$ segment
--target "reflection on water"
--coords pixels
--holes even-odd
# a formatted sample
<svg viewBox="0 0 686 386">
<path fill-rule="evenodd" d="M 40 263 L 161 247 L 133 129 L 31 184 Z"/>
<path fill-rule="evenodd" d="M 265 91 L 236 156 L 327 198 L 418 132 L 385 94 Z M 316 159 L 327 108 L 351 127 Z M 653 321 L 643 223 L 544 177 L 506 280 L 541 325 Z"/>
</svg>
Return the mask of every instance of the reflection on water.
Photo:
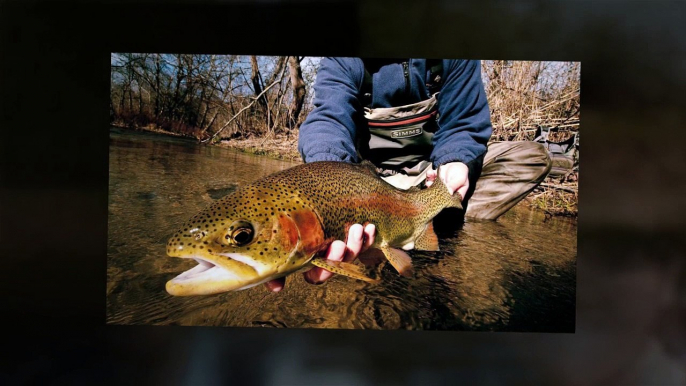
<svg viewBox="0 0 686 386">
<path fill-rule="evenodd" d="M 288 277 L 285 290 L 277 294 L 269 292 L 262 286 L 242 291 L 201 297 L 171 297 L 164 289 L 166 281 L 194 266 L 196 262 L 166 257 L 164 244 L 180 224 L 218 198 L 230 193 L 237 187 L 295 164 L 214 147 L 200 146 L 190 141 L 112 129 L 110 146 L 109 227 L 107 286 L 107 322 L 117 324 L 133 324 L 392 329 L 528 331 L 574 332 L 575 314 L 576 251 L 576 222 L 566 219 L 547 219 L 541 214 L 522 206 L 516 207 L 496 222 L 467 222 L 459 229 L 441 237 L 440 252 L 411 251 L 416 273 L 414 278 L 400 277 L 389 264 L 381 272 L 382 284 L 374 285 L 338 276 L 319 286 L 308 285 L 299 274 Z"/>
</svg>

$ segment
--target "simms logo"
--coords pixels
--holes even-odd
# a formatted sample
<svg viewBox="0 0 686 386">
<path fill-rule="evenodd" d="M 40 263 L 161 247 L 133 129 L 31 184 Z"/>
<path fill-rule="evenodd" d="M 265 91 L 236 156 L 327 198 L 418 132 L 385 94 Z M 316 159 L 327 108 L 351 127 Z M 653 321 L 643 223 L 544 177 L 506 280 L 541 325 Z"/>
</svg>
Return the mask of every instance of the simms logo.
<svg viewBox="0 0 686 386">
<path fill-rule="evenodd" d="M 422 129 L 420 128 L 411 128 L 413 129 L 396 130 L 391 132 L 391 137 L 394 138 L 401 138 L 410 137 L 423 134 L 422 133 Z"/>
</svg>

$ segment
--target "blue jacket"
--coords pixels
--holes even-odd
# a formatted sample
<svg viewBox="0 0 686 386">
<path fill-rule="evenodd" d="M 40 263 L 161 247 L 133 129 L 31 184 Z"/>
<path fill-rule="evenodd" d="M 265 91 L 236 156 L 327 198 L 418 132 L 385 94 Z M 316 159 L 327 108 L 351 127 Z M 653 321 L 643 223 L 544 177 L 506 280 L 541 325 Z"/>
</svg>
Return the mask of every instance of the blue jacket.
<svg viewBox="0 0 686 386">
<path fill-rule="evenodd" d="M 298 148 L 305 162 L 328 161 L 360 162 L 355 147 L 355 141 L 358 127 L 364 127 L 363 108 L 361 90 L 364 78 L 364 64 L 360 58 L 325 58 L 321 61 L 315 84 L 314 108 L 300 128 Z M 468 163 L 484 153 L 492 131 L 489 108 L 481 78 L 479 61 L 455 60 L 443 60 L 443 82 L 438 99 L 439 127 L 433 138 L 433 150 L 430 158 L 435 167 L 450 162 L 458 161 Z M 417 102 L 429 98 L 426 85 L 428 72 L 425 59 L 410 59 L 410 81 L 409 94 L 406 90 L 406 82 L 401 63 L 396 63 L 383 66 L 375 73 L 368 69 L 373 76 L 373 91 L 372 108 L 383 107 L 394 107 Z"/>
</svg>

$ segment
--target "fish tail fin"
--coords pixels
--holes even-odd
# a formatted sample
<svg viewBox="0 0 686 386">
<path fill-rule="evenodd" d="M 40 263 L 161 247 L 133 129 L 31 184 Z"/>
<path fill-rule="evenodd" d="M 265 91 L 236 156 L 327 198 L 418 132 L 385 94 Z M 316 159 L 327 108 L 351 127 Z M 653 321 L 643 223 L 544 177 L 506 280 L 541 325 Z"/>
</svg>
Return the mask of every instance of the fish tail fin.
<svg viewBox="0 0 686 386">
<path fill-rule="evenodd" d="M 452 202 L 450 206 L 453 207 L 457 208 L 461 210 L 463 209 L 462 202 L 463 202 L 463 198 L 461 194 L 459 192 L 455 192 L 452 196 Z"/>
<path fill-rule="evenodd" d="M 453 207 L 462 210 L 463 208 L 462 204 L 463 198 L 461 194 L 457 192 L 451 195 L 450 194 L 446 186 L 441 179 L 437 176 L 434 181 L 432 185 L 427 189 L 432 197 L 432 200 L 436 200 L 436 201 L 444 204 L 443 208 Z"/>
</svg>

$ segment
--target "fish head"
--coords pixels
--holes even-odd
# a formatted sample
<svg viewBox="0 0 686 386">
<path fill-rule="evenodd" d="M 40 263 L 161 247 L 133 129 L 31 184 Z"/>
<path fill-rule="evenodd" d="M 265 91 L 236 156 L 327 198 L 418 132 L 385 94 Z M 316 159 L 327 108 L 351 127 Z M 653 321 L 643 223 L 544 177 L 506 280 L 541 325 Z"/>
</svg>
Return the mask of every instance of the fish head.
<svg viewBox="0 0 686 386">
<path fill-rule="evenodd" d="M 284 200 L 266 192 L 259 192 L 246 190 L 236 192 L 218 201 L 186 222 L 167 243 L 167 254 L 172 257 L 189 258 L 197 261 L 198 265 L 167 282 L 166 291 L 174 296 L 204 295 L 249 288 L 299 270 L 319 251 L 325 247 L 323 227 L 316 212 L 301 205 L 282 205 Z"/>
</svg>

